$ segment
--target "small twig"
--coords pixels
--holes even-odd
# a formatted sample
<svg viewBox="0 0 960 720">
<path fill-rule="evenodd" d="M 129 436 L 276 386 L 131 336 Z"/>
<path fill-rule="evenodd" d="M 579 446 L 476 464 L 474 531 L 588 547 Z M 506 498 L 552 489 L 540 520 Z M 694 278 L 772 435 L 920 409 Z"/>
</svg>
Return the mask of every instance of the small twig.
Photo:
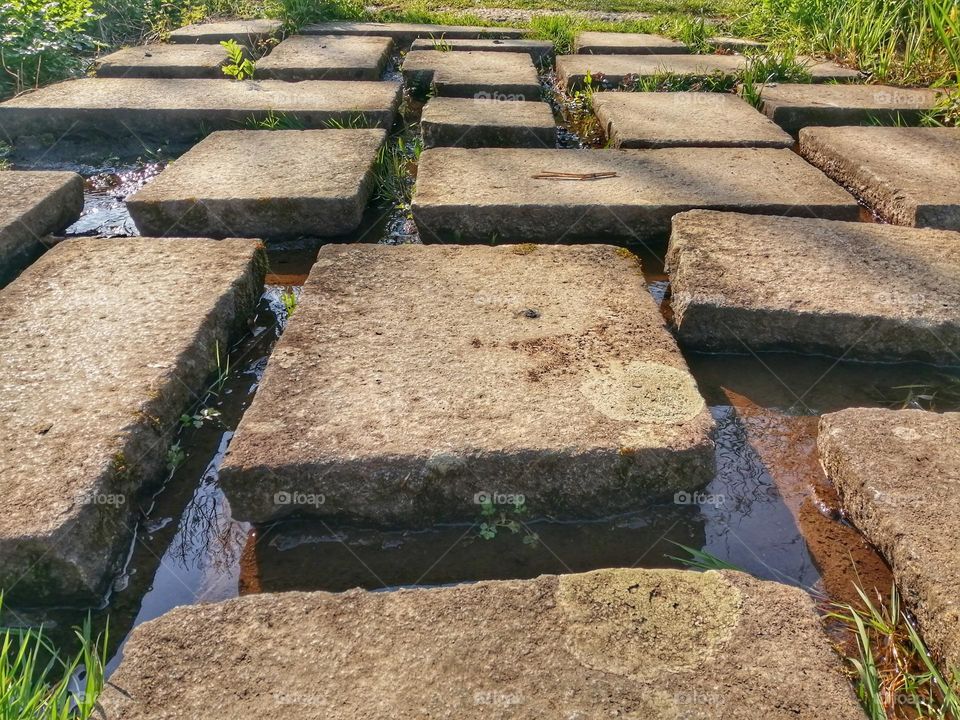
<svg viewBox="0 0 960 720">
<path fill-rule="evenodd" d="M 562 180 L 589 181 L 612 178 L 617 177 L 617 172 L 571 173 L 545 171 L 531 177 L 535 179 Z"/>
</svg>

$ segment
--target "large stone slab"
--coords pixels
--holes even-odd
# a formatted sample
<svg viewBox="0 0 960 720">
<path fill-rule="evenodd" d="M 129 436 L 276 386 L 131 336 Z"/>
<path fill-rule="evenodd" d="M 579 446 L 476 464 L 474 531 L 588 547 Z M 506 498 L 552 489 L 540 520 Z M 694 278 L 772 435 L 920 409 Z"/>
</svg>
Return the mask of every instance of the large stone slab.
<svg viewBox="0 0 960 720">
<path fill-rule="evenodd" d="M 299 32 L 303 34 L 330 35 L 375 36 L 391 37 L 398 45 L 410 46 L 415 39 L 490 39 L 523 38 L 528 31 L 521 28 L 497 27 L 485 27 L 408 23 L 351 22 L 325 22 L 305 26 Z"/>
<path fill-rule="evenodd" d="M 274 352 L 257 396 L 242 420 L 219 476 L 235 518 L 261 522 L 297 513 L 354 518 L 367 523 L 421 525 L 444 519 L 472 520 L 478 516 L 478 494 L 524 496 L 530 513 L 591 518 L 622 511 L 705 484 L 713 474 L 712 418 L 642 278 L 638 262 L 630 253 L 608 246 L 426 246 L 328 245 L 321 249 L 298 308 Z"/>
<path fill-rule="evenodd" d="M 424 95 L 432 88 L 435 94 L 440 96 L 527 101 L 539 101 L 541 89 L 536 68 L 529 54 L 524 53 L 418 50 L 411 51 L 404 57 L 402 71 L 407 87 L 416 94 Z"/>
<path fill-rule="evenodd" d="M 214 132 L 127 199 L 127 207 L 141 234 L 163 236 L 194 234 L 210 237 L 250 237 L 281 238 L 344 235 L 358 228 L 374 185 L 373 166 L 387 133 L 379 129 L 257 130 Z"/>
<path fill-rule="evenodd" d="M 434 97 L 424 107 L 420 123 L 425 147 L 446 146 L 469 147 L 519 147 L 552 148 L 556 146 L 557 125 L 550 105 L 542 102 L 505 102 L 497 100 L 480 100 L 456 98 Z"/>
<path fill-rule="evenodd" d="M 393 39 L 382 37 L 312 36 L 296 35 L 284 40 L 255 65 L 258 78 L 291 81 L 318 80 L 379 80 L 393 49 Z"/>
<path fill-rule="evenodd" d="M 919 622 L 925 641 L 942 660 L 947 675 L 960 669 L 960 559 L 957 549 L 960 544 L 960 413 L 940 414 L 917 410 L 852 409 L 822 416 L 818 442 L 822 464 L 840 493 L 846 515 L 890 563 L 901 594 Z M 960 690 L 960 675 L 954 675 L 955 689 Z"/>
<path fill-rule="evenodd" d="M 671 277 L 671 299 L 677 330 L 684 346 L 712 351 L 789 350 L 855 359 L 894 361 L 916 360 L 945 364 L 960 363 L 960 233 L 884 225 L 696 211 L 675 216 L 667 260 Z"/>
<path fill-rule="evenodd" d="M 636 33 L 599 32 L 590 31 L 578 33 L 575 40 L 574 52 L 580 54 L 606 55 L 611 54 L 638 54 L 651 55 L 690 54 L 690 49 L 682 43 L 660 35 Z"/>
<path fill-rule="evenodd" d="M 240 717 L 286 717 L 297 707 L 298 716 L 339 720 L 380 717 L 489 718 L 682 718 L 739 720 L 805 718 L 861 720 L 864 716 L 822 629 L 812 602 L 802 590 L 732 572 L 617 569 L 520 581 L 489 581 L 453 587 L 386 592 L 259 594 L 222 603 L 181 607 L 136 629 L 124 650 L 124 659 L 102 696 L 105 715 L 126 720 L 166 717 L 224 720 Z M 267 691 L 250 693 L 251 676 Z M 170 693 L 169 676 L 178 678 L 178 692 Z"/>
<path fill-rule="evenodd" d="M 525 52 L 530 54 L 535 63 L 539 65 L 551 64 L 554 56 L 554 45 L 551 41 L 522 38 L 521 39 L 509 38 L 504 39 L 478 38 L 474 39 L 438 38 L 423 38 L 412 41 L 411 50 L 473 51 L 502 52 Z"/>
<path fill-rule="evenodd" d="M 0 293 L 0 376 L 3 387 L 0 397 L 0 471 L 4 487 L 0 499 L 0 584 L 5 600 L 27 605 L 96 603 L 122 562 L 140 511 L 141 493 L 165 475 L 166 454 L 181 413 L 196 401 L 232 331 L 244 328 L 262 289 L 265 260 L 255 241 L 233 240 L 113 238 L 66 240 L 52 249 Z"/>
<path fill-rule="evenodd" d="M 221 42 L 232 40 L 249 47 L 256 47 L 281 34 L 284 25 L 280 20 L 262 19 L 249 19 L 202 23 L 185 26 L 171 32 L 169 36 L 169 42 L 188 44 L 210 44 L 217 45 Z"/>
<path fill-rule="evenodd" d="M 176 45 L 155 44 L 125 48 L 98 59 L 96 66 L 96 76 L 103 78 L 161 78 L 184 79 L 226 79 L 221 67 L 228 62 L 226 51 L 218 45 L 203 44 L 187 45 L 182 44 Z"/>
<path fill-rule="evenodd" d="M 412 212 L 424 241 L 465 241 L 570 242 L 606 238 L 629 242 L 666 239 L 673 215 L 696 208 L 857 220 L 860 210 L 854 198 L 789 150 L 753 148 L 677 148 L 658 150 L 609 150 L 582 152 L 555 150 L 433 148 L 421 154 Z"/>
<path fill-rule="evenodd" d="M 934 108 L 939 93 L 931 89 L 914 89 L 872 85 L 842 84 L 835 85 L 785 84 L 770 84 L 762 88 L 762 111 L 784 129 L 796 135 L 801 128 L 809 126 L 837 126 L 870 124 L 878 122 L 888 124 L 896 123 L 918 124 L 924 113 Z"/>
<path fill-rule="evenodd" d="M 402 93 L 400 82 L 362 82 L 310 81 L 293 84 L 277 81 L 245 81 L 90 78 L 63 82 L 0 103 L 0 138 L 11 143 L 22 137 L 49 135 L 56 139 L 71 136 L 97 136 L 112 142 L 119 136 L 182 141 L 196 139 L 213 130 L 242 128 L 273 115 L 284 116 L 307 128 L 323 128 L 333 121 L 347 123 L 360 116 L 369 124 L 385 128 L 392 125 Z"/>
<path fill-rule="evenodd" d="M 743 100 L 732 94 L 697 92 L 663 93 L 655 92 L 612 92 L 594 94 L 592 103 L 595 113 L 614 147 L 629 148 L 704 147 L 760 147 L 791 148 L 794 143 L 793 138 Z"/>
<path fill-rule="evenodd" d="M 82 177 L 72 172 L 24 171 L 0 171 L 0 288 L 10 280 L 45 250 L 44 238 L 51 233 L 60 232 L 79 218 L 84 204 Z"/>
<path fill-rule="evenodd" d="M 587 75 L 591 76 L 594 83 L 602 83 L 615 87 L 633 79 L 657 76 L 667 74 L 689 77 L 698 77 L 720 74 L 733 76 L 742 71 L 746 64 L 746 57 L 730 55 L 703 55 L 681 54 L 668 55 L 618 54 L 601 55 L 589 54 L 576 54 L 556 57 L 557 76 L 563 85 L 569 89 L 581 88 Z"/>
<path fill-rule="evenodd" d="M 815 127 L 801 130 L 799 147 L 803 156 L 830 176 L 862 198 L 883 217 L 891 222 L 902 225 L 960 230 L 960 128 L 849 127 L 827 128 Z"/>
</svg>

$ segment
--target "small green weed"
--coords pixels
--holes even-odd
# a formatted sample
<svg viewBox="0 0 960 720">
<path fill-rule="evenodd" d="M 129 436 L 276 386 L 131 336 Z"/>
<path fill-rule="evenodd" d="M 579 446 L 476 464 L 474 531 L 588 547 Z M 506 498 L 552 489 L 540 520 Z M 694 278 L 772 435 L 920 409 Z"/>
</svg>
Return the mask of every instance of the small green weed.
<svg viewBox="0 0 960 720">
<path fill-rule="evenodd" d="M 212 408 L 205 407 L 193 414 L 186 413 L 181 415 L 180 422 L 182 427 L 189 427 L 198 428 L 202 427 L 205 423 L 217 421 L 221 416 L 220 411 Z"/>
<path fill-rule="evenodd" d="M 390 140 L 379 149 L 374 171 L 378 198 L 401 208 L 409 208 L 413 192 L 415 172 L 423 147 L 421 138 L 417 136 L 410 140 L 406 140 L 402 137 Z"/>
<path fill-rule="evenodd" d="M 226 50 L 228 58 L 230 62 L 222 66 L 222 72 L 226 75 L 234 78 L 238 81 L 242 81 L 246 79 L 252 79 L 255 71 L 255 64 L 247 55 L 247 49 L 232 39 L 231 40 L 221 41 L 220 45 Z"/>
<path fill-rule="evenodd" d="M 341 119 L 333 118 L 328 120 L 323 123 L 325 127 L 333 129 L 365 129 L 378 127 L 378 125 L 362 113 L 360 113 Z"/>
<path fill-rule="evenodd" d="M 431 35 L 431 38 L 434 51 L 435 50 L 443 52 L 449 52 L 453 50 L 452 44 L 447 40 L 441 36 L 440 38 L 436 38 Z"/>
<path fill-rule="evenodd" d="M 775 82 L 808 83 L 812 81 L 812 76 L 807 67 L 791 49 L 777 52 L 768 52 L 752 54 L 747 58 L 746 66 L 740 74 L 740 91 L 743 98 L 758 109 L 762 104 L 762 90 L 768 84 Z"/>
<path fill-rule="evenodd" d="M 264 117 L 260 118 L 253 116 L 248 117 L 245 122 L 245 126 L 251 129 L 274 130 L 301 130 L 306 129 L 305 125 L 298 117 L 282 113 L 276 113 L 270 109 Z"/>
<path fill-rule="evenodd" d="M 298 305 L 298 299 L 296 294 L 292 288 L 288 288 L 280 293 L 280 299 L 283 304 L 288 318 L 295 311 Z"/>
<path fill-rule="evenodd" d="M 477 537 L 486 540 L 492 540 L 496 538 L 500 530 L 507 530 L 514 535 L 523 533 L 523 543 L 527 545 L 535 545 L 539 540 L 538 535 L 530 530 L 521 520 L 527 515 L 527 508 L 523 497 L 518 497 L 514 502 L 506 505 L 506 509 L 498 509 L 491 499 L 486 499 L 480 503 L 480 511 L 479 526 Z"/>
<path fill-rule="evenodd" d="M 167 452 L 166 459 L 166 464 L 168 472 L 172 474 L 184 461 L 186 457 L 185 452 L 178 441 L 171 445 Z"/>
<path fill-rule="evenodd" d="M 282 20 L 286 34 L 293 34 L 306 25 L 313 23 L 340 20 L 362 20 L 368 17 L 362 0 L 268 0 L 266 9 L 269 16 Z"/>
<path fill-rule="evenodd" d="M 744 572 L 741 568 L 726 561 L 706 551 L 696 549 L 679 543 L 673 542 L 673 544 L 688 554 L 687 558 L 670 555 L 665 556 L 679 562 L 686 567 L 690 569 L 705 571 L 708 570 L 732 570 Z"/>
</svg>

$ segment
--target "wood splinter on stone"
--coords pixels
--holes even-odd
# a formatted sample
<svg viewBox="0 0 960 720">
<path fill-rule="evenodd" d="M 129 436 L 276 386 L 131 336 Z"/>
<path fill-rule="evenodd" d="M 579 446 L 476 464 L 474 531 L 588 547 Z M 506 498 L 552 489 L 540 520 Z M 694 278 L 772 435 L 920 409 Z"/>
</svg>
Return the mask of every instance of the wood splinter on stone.
<svg viewBox="0 0 960 720">
<path fill-rule="evenodd" d="M 583 181 L 605 179 L 613 178 L 618 176 L 616 172 L 571 173 L 545 171 L 531 177 L 535 179 L 562 180 L 570 180 Z"/>
</svg>

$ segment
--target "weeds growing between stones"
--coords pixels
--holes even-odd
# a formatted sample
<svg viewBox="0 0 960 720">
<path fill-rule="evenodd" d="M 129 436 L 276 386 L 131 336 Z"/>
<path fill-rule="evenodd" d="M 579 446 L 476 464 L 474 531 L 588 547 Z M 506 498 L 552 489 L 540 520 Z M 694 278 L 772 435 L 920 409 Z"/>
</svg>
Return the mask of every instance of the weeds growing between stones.
<svg viewBox="0 0 960 720">
<path fill-rule="evenodd" d="M 255 70 L 255 64 L 247 55 L 243 46 L 242 46 L 233 39 L 219 42 L 225 50 L 227 54 L 229 62 L 222 66 L 222 72 L 226 75 L 234 78 L 235 80 L 240 81 L 253 78 Z"/>
</svg>

